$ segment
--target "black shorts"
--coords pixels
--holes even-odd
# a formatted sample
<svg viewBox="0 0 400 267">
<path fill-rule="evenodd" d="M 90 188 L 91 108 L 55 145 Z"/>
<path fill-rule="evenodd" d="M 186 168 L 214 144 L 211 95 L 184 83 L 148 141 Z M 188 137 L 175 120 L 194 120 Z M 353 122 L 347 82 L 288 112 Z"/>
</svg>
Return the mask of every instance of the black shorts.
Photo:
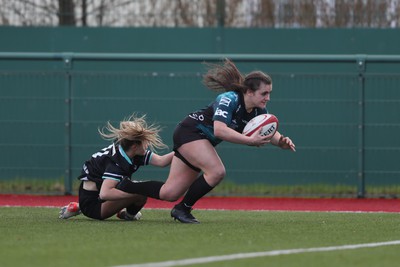
<svg viewBox="0 0 400 267">
<path fill-rule="evenodd" d="M 99 191 L 90 191 L 83 189 L 83 183 L 82 181 L 79 190 L 79 206 L 82 213 L 86 216 L 90 218 L 95 219 L 102 220 L 101 215 L 101 206 L 104 201 L 100 200 L 99 195 Z"/>
<path fill-rule="evenodd" d="M 173 145 L 174 143 L 173 150 L 175 151 L 181 146 L 184 144 L 194 141 L 198 140 L 207 139 L 207 138 L 203 132 L 202 132 L 194 126 L 188 126 L 180 124 L 178 124 L 178 125 L 175 129 L 173 136 Z"/>
<path fill-rule="evenodd" d="M 200 172 L 202 170 L 190 163 L 177 149 L 184 144 L 194 141 L 198 140 L 207 139 L 205 135 L 200 130 L 193 126 L 187 126 L 180 124 L 179 123 L 174 132 L 173 139 L 174 146 L 173 149 L 175 152 L 175 156 L 182 160 L 185 164 L 195 171 Z"/>
</svg>

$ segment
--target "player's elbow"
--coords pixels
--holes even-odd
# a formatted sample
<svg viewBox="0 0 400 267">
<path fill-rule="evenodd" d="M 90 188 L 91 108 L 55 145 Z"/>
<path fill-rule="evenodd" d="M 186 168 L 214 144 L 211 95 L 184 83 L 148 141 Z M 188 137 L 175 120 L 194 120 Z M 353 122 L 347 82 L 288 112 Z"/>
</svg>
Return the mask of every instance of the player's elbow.
<svg viewBox="0 0 400 267">
<path fill-rule="evenodd" d="M 224 140 L 222 139 L 224 139 L 225 131 L 222 129 L 218 127 L 214 128 L 214 134 L 216 138 Z"/>
<path fill-rule="evenodd" d="M 216 137 L 222 140 L 226 140 L 225 139 L 230 129 L 226 124 L 220 121 L 214 121 L 214 133 L 215 137 Z"/>
<path fill-rule="evenodd" d="M 170 165 L 171 161 L 171 160 L 165 158 L 160 162 L 159 167 L 165 167 Z"/>
</svg>

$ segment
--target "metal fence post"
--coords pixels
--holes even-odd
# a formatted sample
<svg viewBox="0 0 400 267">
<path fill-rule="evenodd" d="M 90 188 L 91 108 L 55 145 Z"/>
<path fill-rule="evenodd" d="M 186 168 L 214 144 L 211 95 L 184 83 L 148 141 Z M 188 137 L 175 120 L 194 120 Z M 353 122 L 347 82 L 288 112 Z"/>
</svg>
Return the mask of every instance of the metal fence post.
<svg viewBox="0 0 400 267">
<path fill-rule="evenodd" d="M 359 112 L 358 121 L 358 141 L 357 145 L 358 153 L 358 183 L 357 198 L 365 198 L 365 179 L 364 160 L 365 154 L 364 156 L 365 150 L 364 134 L 365 122 L 365 109 L 364 111 L 365 104 L 364 95 L 365 87 L 365 83 L 366 55 L 358 55 L 357 61 L 358 71 L 358 85 L 359 83 L 358 92 L 358 108 Z"/>
<path fill-rule="evenodd" d="M 72 195 L 72 181 L 71 144 L 71 75 L 70 70 L 72 67 L 72 53 L 65 53 L 62 58 L 64 66 L 65 72 L 65 89 L 64 87 L 65 95 L 65 102 L 64 100 L 65 106 L 64 116 L 65 134 L 65 154 L 64 152 L 65 157 L 64 170 L 65 177 L 64 178 L 64 194 L 68 195 Z"/>
</svg>

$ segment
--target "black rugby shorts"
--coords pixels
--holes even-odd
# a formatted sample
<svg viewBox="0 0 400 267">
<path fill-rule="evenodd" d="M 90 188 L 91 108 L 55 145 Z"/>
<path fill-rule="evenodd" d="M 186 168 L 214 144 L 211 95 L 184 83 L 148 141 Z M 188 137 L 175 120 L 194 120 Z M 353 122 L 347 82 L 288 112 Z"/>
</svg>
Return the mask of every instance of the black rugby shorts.
<svg viewBox="0 0 400 267">
<path fill-rule="evenodd" d="M 83 183 L 82 181 L 79 190 L 79 205 L 80 209 L 84 215 L 90 218 L 95 219 L 102 220 L 101 215 L 101 205 L 103 201 L 99 199 L 99 191 L 90 191 L 83 189 Z"/>
<path fill-rule="evenodd" d="M 180 124 L 179 123 L 175 129 L 173 136 L 173 145 L 174 143 L 173 150 L 175 151 L 181 146 L 184 144 L 194 141 L 198 140 L 207 139 L 205 135 L 198 129 L 194 126 L 187 126 Z"/>
</svg>

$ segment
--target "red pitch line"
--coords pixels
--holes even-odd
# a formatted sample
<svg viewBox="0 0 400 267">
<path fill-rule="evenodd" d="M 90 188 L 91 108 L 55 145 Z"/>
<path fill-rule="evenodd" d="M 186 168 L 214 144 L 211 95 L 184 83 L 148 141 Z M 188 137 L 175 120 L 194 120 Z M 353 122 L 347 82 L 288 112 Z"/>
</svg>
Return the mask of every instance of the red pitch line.
<svg viewBox="0 0 400 267">
<path fill-rule="evenodd" d="M 400 212 L 400 199 L 377 199 L 373 198 L 369 199 L 341 198 L 277 198 L 255 197 L 204 197 L 195 205 L 195 209 L 235 210 L 258 210 L 281 211 L 326 211 L 349 212 Z M 35 195 L 0 194 L 0 206 L 34 206 L 61 207 L 73 201 L 78 201 L 78 196 L 57 196 Z M 151 199 L 149 198 L 145 208 L 159 209 L 171 209 L 175 203 Z"/>
</svg>

